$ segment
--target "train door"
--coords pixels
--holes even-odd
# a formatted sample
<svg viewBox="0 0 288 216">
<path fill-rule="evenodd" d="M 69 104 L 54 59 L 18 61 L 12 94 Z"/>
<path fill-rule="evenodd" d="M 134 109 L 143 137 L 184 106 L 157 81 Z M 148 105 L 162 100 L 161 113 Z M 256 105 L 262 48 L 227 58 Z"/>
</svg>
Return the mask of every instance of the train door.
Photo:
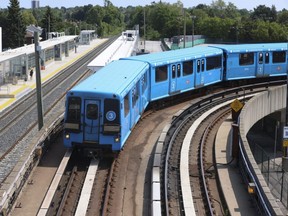
<svg viewBox="0 0 288 216">
<path fill-rule="evenodd" d="M 205 59 L 200 59 L 196 60 L 196 66 L 195 85 L 196 87 L 200 87 L 204 85 L 204 77 L 205 63 Z"/>
<path fill-rule="evenodd" d="M 84 136 L 83 140 L 89 142 L 99 142 L 99 128 L 100 118 L 99 114 L 100 102 L 99 100 L 85 100 L 85 114 L 83 128 L 84 133 L 83 136 Z"/>
<path fill-rule="evenodd" d="M 257 64 L 257 70 L 256 74 L 257 72 L 256 76 L 258 77 L 262 77 L 264 74 L 264 67 L 263 56 L 263 52 L 259 52 L 257 58 L 257 62 L 256 60 Z"/>
<path fill-rule="evenodd" d="M 177 84 L 177 79 L 180 78 L 181 74 L 181 65 L 179 64 L 172 64 L 170 68 L 170 77 L 169 90 L 169 94 L 172 94 L 176 92 L 177 91 L 179 91 L 179 88 Z"/>
</svg>

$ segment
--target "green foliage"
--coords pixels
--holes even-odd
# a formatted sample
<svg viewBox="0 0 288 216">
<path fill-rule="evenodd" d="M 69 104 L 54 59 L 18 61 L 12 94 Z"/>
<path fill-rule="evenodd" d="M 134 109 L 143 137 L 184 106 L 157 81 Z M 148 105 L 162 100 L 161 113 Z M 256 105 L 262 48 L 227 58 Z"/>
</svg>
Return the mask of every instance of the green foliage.
<svg viewBox="0 0 288 216">
<path fill-rule="evenodd" d="M 28 26 L 33 24 L 36 25 L 37 23 L 37 21 L 34 16 L 31 10 L 25 10 L 22 12 L 23 22 L 24 26 Z"/>
<path fill-rule="evenodd" d="M 136 25 L 139 25 L 140 31 L 140 36 L 144 37 L 144 12 L 145 14 L 145 38 L 151 40 L 158 40 L 161 38 L 170 38 L 176 35 L 183 35 L 186 26 L 186 35 L 192 35 L 192 20 L 191 15 L 195 16 L 193 21 L 194 25 L 194 34 L 199 34 L 220 42 L 238 42 L 242 43 L 251 42 L 272 42 L 287 41 L 288 33 L 288 11 L 284 10 L 277 12 L 275 6 L 269 7 L 262 5 L 257 6 L 252 12 L 245 9 L 239 10 L 233 3 L 222 0 L 218 0 L 212 1 L 211 5 L 200 4 L 192 8 L 184 8 L 181 0 L 174 4 L 164 3 L 164 1 L 155 1 L 144 7 L 140 6 L 134 7 L 130 6 L 126 8 L 122 7 L 119 8 L 114 6 L 111 1 L 105 0 L 103 7 L 91 4 L 79 7 L 71 8 L 62 7 L 58 8 L 43 7 L 35 10 L 27 9 L 20 9 L 18 0 L 10 0 L 10 7 L 7 9 L 0 9 L 0 24 L 3 28 L 3 47 L 15 47 L 24 43 L 25 27 L 31 24 L 36 24 L 44 29 L 42 36 L 45 40 L 49 31 L 65 32 L 67 34 L 79 34 L 80 30 L 91 29 L 93 30 L 97 29 L 97 34 L 102 37 L 118 34 L 125 29 L 134 29 Z"/>
<path fill-rule="evenodd" d="M 278 23 L 288 26 L 288 11 L 286 10 L 283 11 L 278 14 L 278 20 L 277 18 Z"/>
<path fill-rule="evenodd" d="M 61 18 L 56 18 L 52 10 L 49 6 L 46 7 L 46 11 L 40 23 L 40 25 L 44 30 L 41 36 L 43 40 L 49 39 L 48 38 L 48 34 L 51 32 L 61 31 L 61 29 L 58 21 L 56 21 L 60 19 Z"/>
<path fill-rule="evenodd" d="M 26 28 L 23 22 L 22 14 L 19 5 L 19 1 L 17 0 L 10 0 L 10 6 L 8 6 L 8 11 L 7 20 L 5 26 L 6 27 L 4 33 L 3 47 L 5 47 L 16 48 L 24 45 L 25 41 Z"/>
<path fill-rule="evenodd" d="M 271 22 L 276 21 L 277 17 L 277 12 L 275 6 L 272 6 L 272 8 L 267 7 L 264 5 L 260 5 L 256 8 L 255 8 L 251 15 L 251 18 L 254 20 L 258 20 L 269 21 Z"/>
</svg>

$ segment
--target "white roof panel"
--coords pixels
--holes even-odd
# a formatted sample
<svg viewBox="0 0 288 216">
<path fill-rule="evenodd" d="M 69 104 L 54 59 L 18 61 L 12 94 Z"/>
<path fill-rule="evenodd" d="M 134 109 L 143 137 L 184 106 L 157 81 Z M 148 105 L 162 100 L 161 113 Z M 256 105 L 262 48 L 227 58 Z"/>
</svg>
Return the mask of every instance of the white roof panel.
<svg viewBox="0 0 288 216">
<path fill-rule="evenodd" d="M 113 61 L 122 58 L 131 56 L 132 53 L 136 42 L 138 40 L 128 41 L 125 37 L 121 36 L 115 41 L 106 49 L 92 61 L 88 64 L 88 68 L 94 71 L 95 71 L 103 67 Z"/>
<path fill-rule="evenodd" d="M 0 53 L 0 62 L 11 59 L 12 58 L 17 57 L 21 55 L 34 53 L 35 51 L 35 45 L 33 44 L 29 44 L 31 45 L 28 45 L 14 49 L 11 49 Z M 78 36 L 73 35 L 71 36 L 64 36 L 47 40 L 42 42 L 39 42 L 40 47 L 41 45 L 41 50 L 48 49 L 46 48 L 52 47 L 55 45 L 64 43 L 71 40 L 73 40 Z"/>
</svg>

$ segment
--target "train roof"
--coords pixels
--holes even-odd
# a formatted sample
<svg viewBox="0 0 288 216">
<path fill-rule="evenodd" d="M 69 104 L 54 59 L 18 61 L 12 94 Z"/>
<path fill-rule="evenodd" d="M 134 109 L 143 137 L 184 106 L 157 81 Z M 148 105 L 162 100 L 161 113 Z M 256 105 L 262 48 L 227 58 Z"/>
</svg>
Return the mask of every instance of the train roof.
<svg viewBox="0 0 288 216">
<path fill-rule="evenodd" d="M 136 56 L 134 56 L 127 58 L 121 58 L 124 59 L 135 60 L 144 61 L 150 63 L 150 64 L 155 66 L 159 66 L 176 62 L 192 60 L 196 58 L 209 57 L 209 56 L 220 55 L 224 52 L 220 49 L 204 46 L 197 46 L 197 47 L 175 50 L 163 52 L 154 53 Z"/>
<path fill-rule="evenodd" d="M 81 82 L 70 91 L 77 92 L 90 92 L 118 94 L 128 91 L 131 86 L 134 85 L 137 80 L 148 70 L 149 66 L 146 62 L 131 61 L 127 62 L 128 61 L 113 61 L 86 79 Z"/>
<path fill-rule="evenodd" d="M 222 44 L 216 45 L 210 45 L 209 47 L 219 48 L 224 50 L 230 53 L 248 52 L 265 51 L 283 51 L 287 50 L 287 43 L 263 43 L 259 44 L 245 44 L 227 45 L 220 45 Z"/>
</svg>

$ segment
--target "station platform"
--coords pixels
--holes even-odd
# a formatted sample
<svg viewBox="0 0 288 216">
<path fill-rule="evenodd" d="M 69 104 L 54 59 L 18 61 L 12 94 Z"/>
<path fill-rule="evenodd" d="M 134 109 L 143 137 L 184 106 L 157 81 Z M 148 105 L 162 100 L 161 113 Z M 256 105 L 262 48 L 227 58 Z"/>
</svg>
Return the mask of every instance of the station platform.
<svg viewBox="0 0 288 216">
<path fill-rule="evenodd" d="M 0 112 L 8 108 L 9 106 L 29 92 L 36 88 L 36 72 L 34 68 L 34 73 L 31 79 L 29 75 L 27 81 L 22 80 L 18 80 L 16 84 L 10 84 L 0 85 Z M 66 57 L 61 61 L 55 61 L 50 64 L 46 66 L 44 70 L 41 70 L 41 80 L 42 84 L 63 69 L 96 47 L 108 39 L 96 39 L 91 41 L 90 45 L 79 45 L 76 52 L 70 52 L 68 57 Z"/>
<path fill-rule="evenodd" d="M 251 196 L 248 192 L 248 188 L 244 182 L 238 166 L 236 160 L 232 160 L 232 117 L 230 116 L 223 122 L 218 131 L 215 141 L 215 158 L 217 165 L 217 169 L 219 180 L 227 206 L 231 215 L 258 215 L 252 201 Z M 269 154 L 270 161 L 277 164 L 281 164 L 282 157 L 282 153 L 277 150 L 276 155 L 273 150 L 274 146 L 274 140 L 266 134 L 266 135 L 257 131 L 252 131 L 249 135 L 251 141 L 261 143 L 261 147 Z M 283 213 L 283 214 L 288 215 L 287 209 L 283 206 L 279 200 L 277 202 Z M 279 190 L 280 184 L 275 183 L 274 190 Z M 278 174 L 276 173 L 270 172 L 270 177 L 272 180 L 273 176 Z"/>
</svg>

